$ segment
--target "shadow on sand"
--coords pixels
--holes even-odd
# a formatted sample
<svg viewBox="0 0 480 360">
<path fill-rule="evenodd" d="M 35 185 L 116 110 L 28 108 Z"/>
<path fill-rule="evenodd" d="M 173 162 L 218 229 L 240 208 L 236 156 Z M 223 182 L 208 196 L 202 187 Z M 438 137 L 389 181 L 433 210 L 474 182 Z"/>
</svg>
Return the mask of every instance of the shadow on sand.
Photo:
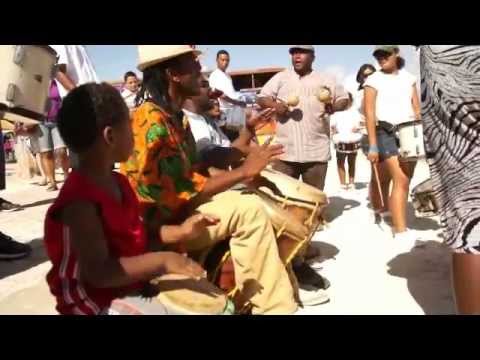
<svg viewBox="0 0 480 360">
<path fill-rule="evenodd" d="M 44 246 L 43 239 L 35 239 L 28 244 L 32 247 L 32 253 L 27 257 L 23 259 L 12 261 L 1 261 L 0 266 L 0 279 L 1 279 L 23 272 L 43 263 L 48 260 Z"/>
<path fill-rule="evenodd" d="M 403 253 L 397 256 L 388 263 L 389 268 L 388 273 L 394 276 L 407 279 L 407 287 L 412 296 L 427 315 L 438 315 L 455 314 L 455 308 L 450 277 L 450 252 L 447 247 L 435 241 L 427 241 L 421 246 L 407 253 Z"/>
<path fill-rule="evenodd" d="M 360 202 L 351 199 L 347 199 L 340 197 L 334 196 L 329 198 L 329 204 L 326 209 L 323 215 L 327 222 L 331 222 L 338 217 L 342 215 L 344 211 L 350 210 L 360 205 Z"/>
</svg>

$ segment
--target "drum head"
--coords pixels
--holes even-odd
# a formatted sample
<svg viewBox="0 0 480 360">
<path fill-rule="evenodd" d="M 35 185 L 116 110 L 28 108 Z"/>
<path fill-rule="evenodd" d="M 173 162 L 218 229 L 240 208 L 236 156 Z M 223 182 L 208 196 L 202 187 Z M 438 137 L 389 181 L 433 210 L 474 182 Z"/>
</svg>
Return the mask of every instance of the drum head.
<svg viewBox="0 0 480 360">
<path fill-rule="evenodd" d="M 424 123 L 420 120 L 415 120 L 413 121 L 405 122 L 398 125 L 397 126 L 397 127 L 399 130 L 406 127 L 409 127 L 417 125 L 421 125 Z"/>
<path fill-rule="evenodd" d="M 15 113 L 11 111 L 7 111 L 9 112 L 5 112 L 3 116 L 5 120 L 15 123 L 22 123 L 28 126 L 29 125 L 31 126 L 40 124 L 40 121 L 36 120 L 32 117 L 33 118 L 23 116 L 23 115 Z"/>
<path fill-rule="evenodd" d="M 179 275 L 169 274 L 156 279 L 152 283 L 159 292 L 158 299 L 167 307 L 180 314 L 193 315 L 219 315 L 230 312 L 228 310 L 230 303 L 225 294 L 218 288 L 205 279 L 197 280 L 185 276 Z"/>
<path fill-rule="evenodd" d="M 303 206 L 313 208 L 316 202 L 324 206 L 328 203 L 326 194 L 314 187 L 286 175 L 280 172 L 270 169 L 266 169 L 260 174 L 268 181 L 258 189 L 277 199 L 287 198 L 294 201 L 299 201 L 298 206 Z"/>
</svg>

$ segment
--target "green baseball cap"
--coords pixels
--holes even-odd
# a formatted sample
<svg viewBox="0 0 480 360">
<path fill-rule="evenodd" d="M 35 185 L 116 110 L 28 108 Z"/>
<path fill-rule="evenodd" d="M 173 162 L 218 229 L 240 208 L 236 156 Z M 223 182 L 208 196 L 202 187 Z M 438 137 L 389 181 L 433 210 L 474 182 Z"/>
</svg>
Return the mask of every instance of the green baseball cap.
<svg viewBox="0 0 480 360">
<path fill-rule="evenodd" d="M 374 57 L 379 51 L 390 53 L 398 52 L 400 49 L 398 45 L 376 45 L 373 55 Z"/>
</svg>

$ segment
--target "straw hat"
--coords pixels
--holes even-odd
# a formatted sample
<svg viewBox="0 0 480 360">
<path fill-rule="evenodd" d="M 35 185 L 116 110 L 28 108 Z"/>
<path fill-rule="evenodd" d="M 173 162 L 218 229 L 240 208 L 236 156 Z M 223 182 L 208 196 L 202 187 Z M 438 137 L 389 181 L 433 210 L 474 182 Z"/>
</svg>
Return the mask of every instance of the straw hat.
<svg viewBox="0 0 480 360">
<path fill-rule="evenodd" d="M 161 63 L 184 54 L 191 53 L 197 56 L 201 55 L 201 51 L 195 49 L 189 45 L 138 45 L 138 52 L 139 58 L 138 65 L 138 69 L 143 72 L 147 68 L 154 65 Z"/>
</svg>

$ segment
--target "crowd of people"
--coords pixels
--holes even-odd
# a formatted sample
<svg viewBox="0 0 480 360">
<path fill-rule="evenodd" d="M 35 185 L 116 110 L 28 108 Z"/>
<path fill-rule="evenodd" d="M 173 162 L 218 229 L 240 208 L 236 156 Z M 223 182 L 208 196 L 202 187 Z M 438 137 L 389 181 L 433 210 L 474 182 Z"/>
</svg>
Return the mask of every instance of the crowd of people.
<svg viewBox="0 0 480 360">
<path fill-rule="evenodd" d="M 372 166 L 369 196 L 374 221 L 392 220 L 392 238 L 410 250 L 417 245 L 415 233 L 408 229 L 406 213 L 410 182 L 414 174 L 416 161 L 402 161 L 396 129 L 399 124 L 422 119 L 421 105 L 417 90 L 417 79 L 404 69 L 405 62 L 397 45 L 378 45 L 373 52 L 378 68 L 371 64 L 362 65 L 357 74 L 358 92 L 349 94 L 335 78 L 313 69 L 316 49 L 310 45 L 293 45 L 289 49 L 293 68 L 278 73 L 264 85 L 253 109 L 239 98 L 227 72 L 231 56 L 225 49 L 216 53 L 217 68 L 208 78 L 201 72 L 200 51 L 189 45 L 138 45 L 140 80 L 133 71 L 126 72 L 121 93 L 106 83 L 100 84 L 89 59 L 81 45 L 54 45 L 60 57 L 59 69 L 50 89 L 50 110 L 45 122 L 28 132 L 40 157 L 49 190 L 57 190 L 54 157 L 59 158 L 67 180 L 46 216 L 45 243 L 53 267 L 46 278 L 61 314 L 97 314 L 126 313 L 127 308 L 146 314 L 164 314 L 164 307 L 150 303 L 142 297 L 142 286 L 160 275 L 171 273 L 200 278 L 206 275 L 194 256 L 221 242 L 229 241 L 237 288 L 252 304 L 252 314 L 293 314 L 300 306 L 313 306 L 328 302 L 329 281 L 310 267 L 307 260 L 319 255 L 312 246 L 295 257 L 291 266 L 299 285 L 296 290 L 280 257 L 272 222 L 257 195 L 240 190 L 253 186 L 260 173 L 268 167 L 323 191 L 333 144 L 335 148 L 339 179 L 343 189 L 354 188 L 357 152 L 363 150 Z M 28 254 L 29 248 L 2 234 L 0 253 L 20 257 Z M 257 128 L 273 120 L 276 134 L 261 146 L 257 140 Z M 458 310 L 478 313 L 480 299 L 472 299 L 471 303 Z M 121 163 L 120 172 L 111 172 L 116 163 Z M 324 89 L 327 95 L 319 96 L 319 89 Z M 298 101 L 291 102 L 292 93 Z M 3 199 L 2 207 L 10 204 Z"/>
</svg>

